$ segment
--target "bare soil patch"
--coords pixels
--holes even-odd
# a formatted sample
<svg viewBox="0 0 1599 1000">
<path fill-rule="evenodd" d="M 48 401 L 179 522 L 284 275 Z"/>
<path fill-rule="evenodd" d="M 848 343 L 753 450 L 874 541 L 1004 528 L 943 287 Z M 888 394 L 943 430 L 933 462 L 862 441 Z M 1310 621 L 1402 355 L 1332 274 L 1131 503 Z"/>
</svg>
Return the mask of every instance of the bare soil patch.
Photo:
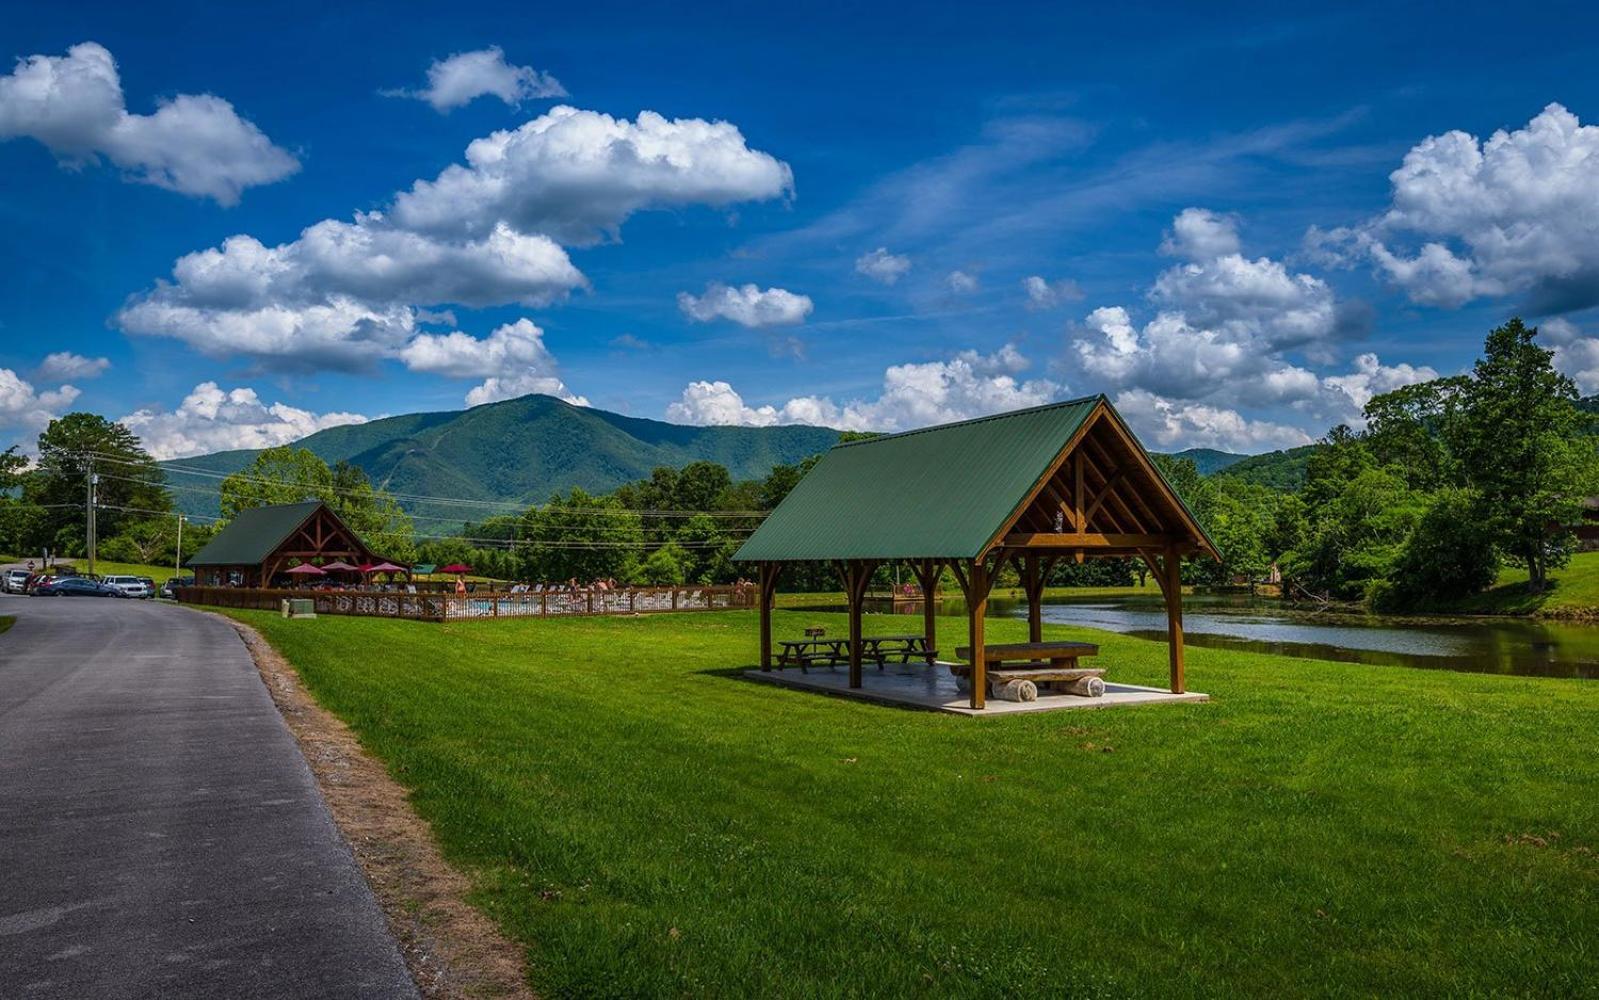
<svg viewBox="0 0 1599 1000">
<path fill-rule="evenodd" d="M 524 949 L 503 935 L 490 920 L 466 901 L 471 888 L 468 879 L 443 859 L 426 824 L 412 809 L 405 790 L 364 750 L 346 724 L 312 700 L 292 666 L 251 627 L 225 619 L 242 636 L 272 697 L 315 775 L 336 823 L 353 850 L 399 942 L 405 960 L 423 996 L 433 1000 L 448 998 L 534 998 L 528 983 Z"/>
</svg>

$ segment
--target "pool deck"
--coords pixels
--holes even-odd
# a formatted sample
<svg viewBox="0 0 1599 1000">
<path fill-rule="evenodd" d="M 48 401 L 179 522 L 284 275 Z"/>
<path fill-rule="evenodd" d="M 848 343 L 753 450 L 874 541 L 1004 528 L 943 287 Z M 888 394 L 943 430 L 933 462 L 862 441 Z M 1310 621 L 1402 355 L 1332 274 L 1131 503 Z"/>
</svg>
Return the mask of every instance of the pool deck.
<svg viewBox="0 0 1599 1000">
<path fill-rule="evenodd" d="M 1197 692 L 1173 693 L 1165 689 L 1108 682 L 1104 697 L 1094 698 L 1062 694 L 1041 694 L 1035 702 L 1015 702 L 989 697 L 985 709 L 970 709 L 968 695 L 959 689 L 946 661 L 930 667 L 924 663 L 886 665 L 880 672 L 872 663 L 864 667 L 862 688 L 849 689 L 847 667 L 814 667 L 806 674 L 795 668 L 765 672 L 757 668 L 744 671 L 748 678 L 787 687 L 876 702 L 977 717 L 1063 710 L 1096 709 L 1164 703 L 1208 702 L 1210 696 Z"/>
</svg>

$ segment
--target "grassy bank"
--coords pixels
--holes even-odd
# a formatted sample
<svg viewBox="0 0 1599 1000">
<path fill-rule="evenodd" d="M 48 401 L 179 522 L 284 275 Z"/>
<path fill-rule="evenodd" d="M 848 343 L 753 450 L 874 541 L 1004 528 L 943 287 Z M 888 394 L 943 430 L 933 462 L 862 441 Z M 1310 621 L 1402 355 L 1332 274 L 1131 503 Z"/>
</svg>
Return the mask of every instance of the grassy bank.
<svg viewBox="0 0 1599 1000">
<path fill-rule="evenodd" d="M 159 586 L 176 573 L 174 566 L 116 562 L 97 558 L 95 565 L 95 573 L 101 576 L 114 575 L 130 575 L 151 577 Z M 78 572 L 88 573 L 88 560 L 84 558 L 61 558 L 59 564 L 72 566 Z M 7 560 L 0 556 L 0 562 L 8 561 L 27 562 L 25 558 Z M 190 571 L 185 570 L 183 574 L 188 575 Z"/>
<path fill-rule="evenodd" d="M 9 630 L 14 624 L 16 620 L 14 616 L 0 616 L 0 635 Z"/>
<path fill-rule="evenodd" d="M 479 903 L 530 950 L 536 986 L 546 995 L 1034 995 L 1579 994 L 1598 978 L 1599 772 L 1592 763 L 1599 684 L 1389 669 L 1192 648 L 1189 676 L 1214 702 L 975 720 L 881 707 L 748 682 L 735 669 L 753 658 L 755 617 L 737 613 L 434 625 L 366 619 L 288 620 L 240 612 L 297 666 L 316 697 L 347 721 L 406 787 L 450 858 L 472 873 Z M 1160 683 L 1166 670 L 1163 645 L 1104 633 L 1050 627 L 1051 638 L 1092 637 L 1114 679 Z M 842 615 L 779 611 L 775 634 L 785 637 L 818 620 L 842 632 Z M 868 632 L 903 632 L 919 619 L 871 616 Z M 994 620 L 992 641 L 1021 639 L 1020 623 Z M 964 640 L 960 620 L 943 619 L 942 647 Z"/>
<path fill-rule="evenodd" d="M 1599 552 L 1583 552 L 1573 554 L 1569 565 L 1550 574 L 1551 587 L 1541 594 L 1529 594 L 1526 589 L 1528 576 L 1525 569 L 1509 567 L 1501 570 L 1494 588 L 1439 610 L 1473 614 L 1528 615 L 1582 618 L 1599 617 Z"/>
</svg>

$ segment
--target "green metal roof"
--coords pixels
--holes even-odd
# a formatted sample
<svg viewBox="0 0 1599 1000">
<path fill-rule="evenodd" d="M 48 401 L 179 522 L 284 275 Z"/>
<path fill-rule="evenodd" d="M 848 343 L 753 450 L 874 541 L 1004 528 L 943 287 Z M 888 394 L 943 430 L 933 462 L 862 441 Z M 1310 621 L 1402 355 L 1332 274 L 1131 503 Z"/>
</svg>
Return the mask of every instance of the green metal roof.
<svg viewBox="0 0 1599 1000">
<path fill-rule="evenodd" d="M 736 561 L 783 561 L 849 559 L 974 558 L 1017 510 L 1071 438 L 1105 398 L 1097 396 L 839 445 L 830 450 L 740 548 Z"/>
<path fill-rule="evenodd" d="M 191 566 L 216 565 L 236 566 L 261 564 L 323 505 L 318 499 L 299 503 L 256 507 L 241 511 L 187 562 Z"/>
</svg>

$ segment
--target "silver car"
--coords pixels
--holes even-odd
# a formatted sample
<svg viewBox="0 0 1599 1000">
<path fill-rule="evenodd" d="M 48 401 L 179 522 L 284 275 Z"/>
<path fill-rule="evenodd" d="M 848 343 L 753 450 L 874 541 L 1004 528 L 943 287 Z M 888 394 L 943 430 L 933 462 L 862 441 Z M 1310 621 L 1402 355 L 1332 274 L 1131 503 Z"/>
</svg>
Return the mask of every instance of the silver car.
<svg viewBox="0 0 1599 1000">
<path fill-rule="evenodd" d="M 102 582 L 121 591 L 129 597 L 136 598 L 149 598 L 154 596 L 152 589 L 143 577 L 128 575 L 108 575 L 103 578 Z"/>
<path fill-rule="evenodd" d="M 6 592 L 20 594 L 25 592 L 27 581 L 30 575 L 29 571 L 22 569 L 13 569 L 5 572 L 3 579 L 3 588 Z"/>
</svg>

